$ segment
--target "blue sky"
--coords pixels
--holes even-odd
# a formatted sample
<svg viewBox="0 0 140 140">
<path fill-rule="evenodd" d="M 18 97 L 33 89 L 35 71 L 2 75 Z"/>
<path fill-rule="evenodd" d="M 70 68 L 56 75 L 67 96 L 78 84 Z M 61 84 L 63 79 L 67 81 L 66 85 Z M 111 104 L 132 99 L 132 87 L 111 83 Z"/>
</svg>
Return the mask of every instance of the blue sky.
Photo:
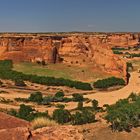
<svg viewBox="0 0 140 140">
<path fill-rule="evenodd" d="M 102 32 L 106 31 L 108 32 L 119 31 L 131 31 L 136 32 L 140 31 L 140 0 L 0 0 L 0 32 L 49 32 L 72 31 L 97 31 Z"/>
</svg>

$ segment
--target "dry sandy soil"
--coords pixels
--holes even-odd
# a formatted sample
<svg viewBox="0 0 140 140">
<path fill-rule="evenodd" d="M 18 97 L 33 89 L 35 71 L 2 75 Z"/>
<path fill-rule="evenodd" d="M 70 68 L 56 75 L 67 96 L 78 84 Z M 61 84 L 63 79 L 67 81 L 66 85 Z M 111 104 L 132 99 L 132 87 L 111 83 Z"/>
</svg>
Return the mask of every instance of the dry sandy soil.
<svg viewBox="0 0 140 140">
<path fill-rule="evenodd" d="M 120 99 L 126 98 L 131 94 L 129 93 L 134 92 L 139 93 L 140 91 L 140 77 L 139 79 L 140 74 L 136 71 L 131 73 L 131 76 L 129 84 L 121 89 L 114 91 L 82 91 L 78 90 L 67 89 L 67 95 L 71 96 L 71 94 L 77 92 L 77 93 L 86 94 L 88 94 L 83 97 L 86 97 L 90 99 L 95 99 L 99 101 L 99 105 L 102 106 L 105 104 L 112 104 L 119 100 Z M 61 87 L 56 87 L 56 90 L 53 86 L 53 91 L 51 88 L 50 92 L 46 87 L 47 86 L 43 86 L 35 84 L 36 85 L 28 86 L 28 88 L 26 89 L 19 89 L 15 87 L 2 87 L 1 86 L 0 91 L 5 91 L 8 93 L 2 93 L 1 92 L 0 97 L 4 97 L 6 99 L 15 100 L 13 99 L 19 97 L 24 98 L 28 98 L 32 92 L 36 91 L 40 91 L 45 95 L 52 94 L 53 92 L 53 95 L 56 91 L 61 89 Z M 32 103 L 28 103 L 28 104 L 33 106 L 34 107 L 39 111 L 44 111 L 48 110 L 50 114 L 52 111 L 56 108 L 53 106 L 48 108 L 48 107 L 41 105 L 34 104 Z M 15 103 L 6 104 L 0 103 L 0 108 L 7 109 L 12 109 L 10 108 L 18 109 L 21 103 L 17 102 L 13 102 Z M 70 102 L 66 104 L 66 109 L 72 109 L 76 107 L 77 105 L 78 104 L 74 102 Z M 87 106 L 91 104 L 89 103 L 84 105 Z M 62 87 L 62 89 L 66 90 L 66 89 Z M 29 83 L 27 84 L 30 85 Z"/>
</svg>

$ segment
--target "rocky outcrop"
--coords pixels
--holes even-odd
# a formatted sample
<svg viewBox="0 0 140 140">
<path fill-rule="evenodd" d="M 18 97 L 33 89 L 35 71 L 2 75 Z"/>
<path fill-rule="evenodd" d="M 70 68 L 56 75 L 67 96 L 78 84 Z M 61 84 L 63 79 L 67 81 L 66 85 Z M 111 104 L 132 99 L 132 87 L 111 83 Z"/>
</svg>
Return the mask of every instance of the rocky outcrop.
<svg viewBox="0 0 140 140">
<path fill-rule="evenodd" d="M 95 65 L 95 67 L 101 67 L 99 68 L 106 72 L 119 77 L 126 77 L 126 62 L 118 57 L 119 56 L 114 55 L 111 49 L 110 45 L 103 41 L 102 40 L 101 38 L 97 38 L 92 36 L 87 37 L 79 36 L 71 36 L 73 37 L 69 37 L 62 40 L 62 44 L 60 48 L 59 47 L 59 52 L 60 56 L 63 56 L 64 62 L 72 64 L 80 64 L 78 65 L 86 64 L 90 64 L 88 63 Z"/>
<path fill-rule="evenodd" d="M 138 45 L 139 44 L 140 36 L 139 34 L 125 33 L 127 34 L 124 33 L 120 34 L 92 34 L 88 35 L 84 34 L 63 34 L 59 35 L 37 34 L 2 34 L 0 37 L 0 59 L 11 59 L 15 61 L 28 61 L 33 62 L 44 61 L 48 63 L 55 63 L 59 62 L 68 63 L 72 65 L 82 65 L 89 64 L 94 65 L 94 68 L 98 67 L 102 70 L 113 75 L 120 77 L 126 77 L 126 66 L 125 62 L 115 55 L 112 52 L 111 48 L 115 46 L 120 47 L 133 47 Z"/>
<path fill-rule="evenodd" d="M 8 115 L 3 113 L 0 113 L 0 140 L 83 140 L 83 136 L 75 127 L 67 125 L 68 126 L 58 126 L 46 127 L 31 131 L 29 128 L 29 123 L 25 121 Z"/>
<path fill-rule="evenodd" d="M 46 127 L 39 129 L 36 130 L 32 132 L 32 139 L 35 140 L 83 140 L 83 136 L 74 126 L 70 126 L 69 125 L 65 126 L 60 126 Z"/>
</svg>

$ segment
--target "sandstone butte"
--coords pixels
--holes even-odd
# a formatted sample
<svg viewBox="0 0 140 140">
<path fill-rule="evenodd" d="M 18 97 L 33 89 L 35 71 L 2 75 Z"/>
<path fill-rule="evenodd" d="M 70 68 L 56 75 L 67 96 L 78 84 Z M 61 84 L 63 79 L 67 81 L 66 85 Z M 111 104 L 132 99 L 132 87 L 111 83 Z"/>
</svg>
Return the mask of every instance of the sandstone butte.
<svg viewBox="0 0 140 140">
<path fill-rule="evenodd" d="M 126 62 L 118 57 L 119 56 L 114 55 L 111 49 L 111 48 L 116 46 L 119 47 L 133 47 L 138 45 L 139 43 L 140 38 L 140 34 L 136 33 L 103 33 L 97 34 L 98 33 L 91 34 L 81 33 L 77 33 L 53 34 L 22 34 L 6 33 L 0 35 L 0 59 L 10 59 L 14 61 L 26 61 L 31 62 L 42 61 L 42 60 L 48 63 L 59 63 L 57 62 L 66 63 L 70 63 L 71 65 L 75 64 L 79 65 L 86 64 L 92 64 L 96 67 L 100 67 L 101 70 L 111 74 L 118 77 L 126 78 Z"/>
</svg>

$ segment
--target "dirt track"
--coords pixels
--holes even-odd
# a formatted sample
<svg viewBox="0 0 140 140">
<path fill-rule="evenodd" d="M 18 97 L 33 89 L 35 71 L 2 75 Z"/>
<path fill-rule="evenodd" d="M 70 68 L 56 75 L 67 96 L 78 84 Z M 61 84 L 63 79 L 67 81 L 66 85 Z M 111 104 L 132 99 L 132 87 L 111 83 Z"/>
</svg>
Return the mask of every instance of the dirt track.
<svg viewBox="0 0 140 140">
<path fill-rule="evenodd" d="M 134 92 L 139 93 L 140 91 L 140 77 L 139 79 L 140 73 L 136 72 L 132 72 L 131 75 L 130 80 L 128 85 L 121 89 L 116 91 L 106 92 L 98 92 L 94 94 L 86 95 L 85 97 L 92 99 L 95 99 L 99 101 L 100 106 L 104 105 L 105 104 L 112 104 L 119 100 L 120 99 L 126 98 L 131 94 L 129 93 Z"/>
</svg>

